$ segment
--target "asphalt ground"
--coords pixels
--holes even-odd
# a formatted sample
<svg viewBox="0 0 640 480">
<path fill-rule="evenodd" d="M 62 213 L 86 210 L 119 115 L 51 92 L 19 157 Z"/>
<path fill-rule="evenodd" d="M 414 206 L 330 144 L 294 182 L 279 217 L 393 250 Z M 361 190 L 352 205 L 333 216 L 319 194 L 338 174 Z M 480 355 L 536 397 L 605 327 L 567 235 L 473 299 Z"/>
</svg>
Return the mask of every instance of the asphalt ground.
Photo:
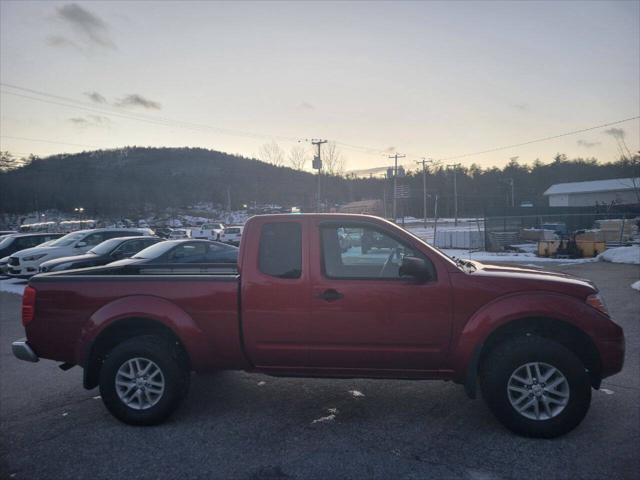
<svg viewBox="0 0 640 480">
<path fill-rule="evenodd" d="M 363 478 L 388 479 L 458 478 L 478 480 L 499 479 L 570 479 L 639 478 L 640 459 L 640 294 L 629 286 L 640 277 L 640 267 L 597 262 L 544 268 L 560 270 L 593 280 L 601 290 L 614 319 L 625 328 L 627 353 L 623 372 L 604 381 L 600 391 L 594 391 L 590 412 L 578 429 L 556 440 L 523 439 L 504 429 L 492 416 L 481 400 L 469 401 L 460 386 L 447 382 L 358 380 L 290 379 L 235 372 L 193 376 L 190 393 L 179 412 L 166 423 L 156 427 L 130 427 L 117 422 L 103 407 L 98 390 L 84 391 L 79 367 L 63 373 L 54 362 L 25 363 L 11 356 L 10 342 L 24 335 L 19 318 L 20 296 L 0 292 L 0 477 L 15 479 L 228 479 L 318 479 Z"/>
</svg>

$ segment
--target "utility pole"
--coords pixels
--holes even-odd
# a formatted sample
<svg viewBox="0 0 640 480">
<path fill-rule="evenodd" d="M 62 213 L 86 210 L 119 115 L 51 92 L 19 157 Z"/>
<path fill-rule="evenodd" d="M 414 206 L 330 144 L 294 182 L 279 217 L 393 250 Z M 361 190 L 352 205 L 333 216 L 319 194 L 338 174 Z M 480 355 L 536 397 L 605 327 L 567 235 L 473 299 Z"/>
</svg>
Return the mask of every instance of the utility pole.
<svg viewBox="0 0 640 480">
<path fill-rule="evenodd" d="M 400 155 L 397 153 L 393 154 L 395 155 L 391 155 L 387 158 L 395 159 L 394 167 L 393 172 L 393 222 L 395 223 L 397 220 L 397 187 L 398 165 L 398 159 L 407 157 L 404 155 Z"/>
<path fill-rule="evenodd" d="M 512 178 L 508 178 L 511 189 L 511 206 L 512 208 L 515 207 L 514 188 L 514 179 Z"/>
<path fill-rule="evenodd" d="M 426 174 L 427 170 L 426 163 L 433 163 L 433 160 L 423 157 L 421 161 L 415 162 L 422 165 L 423 179 L 423 217 L 424 227 L 426 230 L 427 224 L 427 199 L 426 178 Z"/>
<path fill-rule="evenodd" d="M 455 164 L 448 164 L 446 168 L 453 167 L 453 175 L 454 197 L 454 226 L 457 226 L 458 220 L 458 206 L 457 183 L 457 169 L 462 165 L 459 163 Z"/>
<path fill-rule="evenodd" d="M 321 207 L 321 171 L 322 167 L 321 152 L 321 145 L 328 142 L 327 140 L 317 139 L 312 139 L 311 142 L 313 145 L 317 147 L 317 154 L 314 158 L 312 163 L 312 167 L 318 170 L 317 179 L 317 207 L 316 211 L 320 213 Z"/>
</svg>

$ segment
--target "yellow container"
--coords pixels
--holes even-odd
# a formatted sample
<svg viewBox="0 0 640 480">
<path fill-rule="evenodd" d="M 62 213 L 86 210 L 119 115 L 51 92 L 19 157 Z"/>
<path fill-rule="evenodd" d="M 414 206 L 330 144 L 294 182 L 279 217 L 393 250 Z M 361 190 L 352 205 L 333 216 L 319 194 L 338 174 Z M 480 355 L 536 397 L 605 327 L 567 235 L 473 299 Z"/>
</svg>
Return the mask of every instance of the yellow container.
<svg viewBox="0 0 640 480">
<path fill-rule="evenodd" d="M 606 250 L 606 245 L 604 241 L 595 241 L 577 240 L 576 243 L 578 248 L 581 252 L 583 257 L 594 257 Z"/>
<path fill-rule="evenodd" d="M 537 245 L 538 245 L 538 250 L 537 254 L 541 257 L 548 257 L 552 256 L 556 253 L 558 249 L 560 244 L 560 240 L 553 240 L 551 241 L 539 241 Z"/>
</svg>

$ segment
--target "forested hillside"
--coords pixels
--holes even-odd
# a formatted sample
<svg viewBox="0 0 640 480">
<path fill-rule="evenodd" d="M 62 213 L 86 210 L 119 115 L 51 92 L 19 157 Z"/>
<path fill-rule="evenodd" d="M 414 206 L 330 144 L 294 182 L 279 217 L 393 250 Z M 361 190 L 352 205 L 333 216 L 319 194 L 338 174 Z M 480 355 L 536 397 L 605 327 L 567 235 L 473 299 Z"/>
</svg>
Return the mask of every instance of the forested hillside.
<svg viewBox="0 0 640 480">
<path fill-rule="evenodd" d="M 209 150 L 185 148 L 143 148 L 133 147 L 116 150 L 97 151 L 35 159 L 23 166 L 0 173 L 0 211 L 7 213 L 22 213 L 48 209 L 71 211 L 80 204 L 88 214 L 113 215 L 133 215 L 209 202 L 226 206 L 229 199 L 234 210 L 251 203 L 275 203 L 286 206 L 297 205 L 311 211 L 315 206 L 316 176 L 310 173 L 272 165 L 256 160 Z M 560 154 L 548 163 L 538 162 L 531 166 L 521 165 L 514 161 L 504 168 L 482 169 L 476 166 L 462 167 L 456 172 L 460 215 L 480 214 L 485 208 L 496 208 L 510 203 L 510 183 L 513 178 L 516 205 L 525 200 L 538 205 L 544 204 L 543 193 L 552 183 L 638 176 L 638 158 L 621 160 L 614 163 L 602 164 L 593 159 L 568 159 Z M 322 197 L 329 205 L 371 198 L 391 198 L 390 180 L 378 178 L 357 178 L 322 175 Z M 434 167 L 427 177 L 427 190 L 439 193 L 441 215 L 452 213 L 453 173 L 441 167 Z M 415 172 L 398 181 L 409 184 L 411 195 L 404 213 L 419 216 L 422 211 L 422 173 Z"/>
</svg>

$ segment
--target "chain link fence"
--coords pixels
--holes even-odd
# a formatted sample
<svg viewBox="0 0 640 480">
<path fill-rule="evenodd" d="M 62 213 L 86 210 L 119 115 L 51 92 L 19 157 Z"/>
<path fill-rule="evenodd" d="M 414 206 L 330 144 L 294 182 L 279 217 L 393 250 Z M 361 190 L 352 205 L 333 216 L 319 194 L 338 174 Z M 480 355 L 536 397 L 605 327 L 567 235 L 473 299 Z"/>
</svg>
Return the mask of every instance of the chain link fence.
<svg viewBox="0 0 640 480">
<path fill-rule="evenodd" d="M 561 239 L 569 239 L 585 231 L 593 237 L 605 242 L 608 247 L 626 244 L 637 238 L 640 219 L 640 213 L 631 211 L 627 212 L 616 211 L 604 213 L 544 213 L 496 216 L 485 216 L 484 223 L 484 233 L 485 249 L 489 251 L 501 251 L 517 245 L 546 240 Z"/>
</svg>

